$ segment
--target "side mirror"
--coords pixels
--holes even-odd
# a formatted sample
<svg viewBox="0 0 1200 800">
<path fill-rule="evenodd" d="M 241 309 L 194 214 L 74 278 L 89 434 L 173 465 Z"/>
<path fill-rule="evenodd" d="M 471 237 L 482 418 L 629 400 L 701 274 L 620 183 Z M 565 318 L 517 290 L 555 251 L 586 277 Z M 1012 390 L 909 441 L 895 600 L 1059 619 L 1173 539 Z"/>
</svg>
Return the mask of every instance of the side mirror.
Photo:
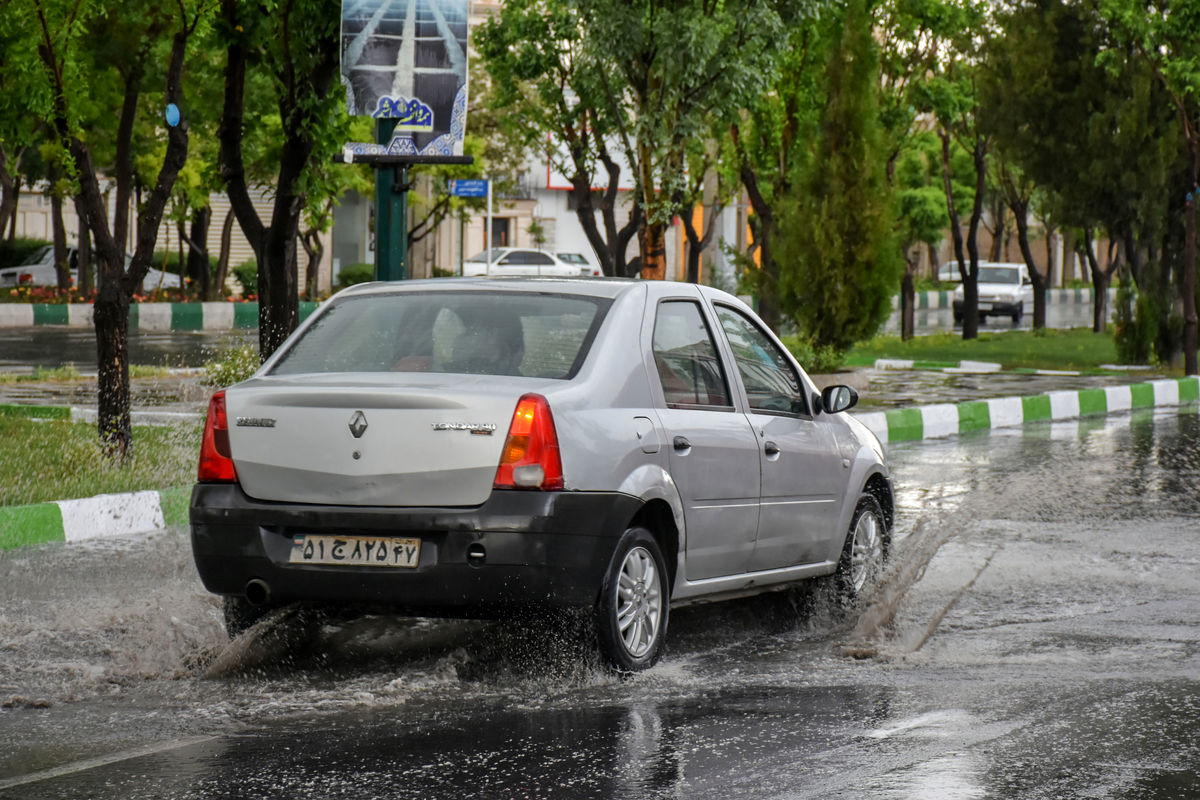
<svg viewBox="0 0 1200 800">
<path fill-rule="evenodd" d="M 822 406 L 826 413 L 838 413 L 846 411 L 855 406 L 859 399 L 859 395 L 853 388 L 843 385 L 833 385 L 824 389 L 821 394 Z"/>
</svg>

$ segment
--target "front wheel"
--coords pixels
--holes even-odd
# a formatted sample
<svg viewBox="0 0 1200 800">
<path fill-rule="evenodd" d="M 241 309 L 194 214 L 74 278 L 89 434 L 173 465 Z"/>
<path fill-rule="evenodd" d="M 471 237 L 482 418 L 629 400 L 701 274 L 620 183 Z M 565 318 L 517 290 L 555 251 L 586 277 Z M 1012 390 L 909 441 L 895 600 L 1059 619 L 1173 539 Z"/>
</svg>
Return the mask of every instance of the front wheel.
<svg viewBox="0 0 1200 800">
<path fill-rule="evenodd" d="M 669 613 L 669 590 L 664 560 L 657 542 L 646 528 L 634 527 L 625 531 L 618 543 L 602 584 L 596 610 L 596 627 L 599 651 L 602 658 L 619 672 L 633 672 L 649 668 L 657 662 L 663 651 Z"/>
<path fill-rule="evenodd" d="M 864 493 L 859 499 L 852 517 L 847 536 L 834 578 L 837 595 L 846 606 L 855 602 L 867 593 L 882 573 L 888 554 L 887 530 L 881 506 L 873 495 Z"/>
</svg>

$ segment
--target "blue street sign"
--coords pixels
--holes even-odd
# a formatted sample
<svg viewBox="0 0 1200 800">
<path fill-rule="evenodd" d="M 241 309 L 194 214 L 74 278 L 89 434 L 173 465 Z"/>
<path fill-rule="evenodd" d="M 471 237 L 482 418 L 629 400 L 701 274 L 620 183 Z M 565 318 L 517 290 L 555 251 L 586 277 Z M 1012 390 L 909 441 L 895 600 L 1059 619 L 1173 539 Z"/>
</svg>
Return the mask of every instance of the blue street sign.
<svg viewBox="0 0 1200 800">
<path fill-rule="evenodd" d="M 453 179 L 449 181 L 449 191 L 452 196 L 484 198 L 488 196 L 488 181 L 485 179 Z"/>
</svg>

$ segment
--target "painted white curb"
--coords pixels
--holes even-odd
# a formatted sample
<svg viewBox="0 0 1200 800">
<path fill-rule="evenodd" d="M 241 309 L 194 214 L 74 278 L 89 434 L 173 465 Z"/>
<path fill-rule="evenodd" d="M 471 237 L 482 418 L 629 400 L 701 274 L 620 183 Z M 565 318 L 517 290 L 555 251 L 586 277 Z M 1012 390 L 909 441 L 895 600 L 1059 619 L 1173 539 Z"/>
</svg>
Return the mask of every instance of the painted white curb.
<svg viewBox="0 0 1200 800">
<path fill-rule="evenodd" d="M 61 511 L 64 534 L 66 542 L 76 542 L 89 539 L 104 538 L 154 531 L 166 526 L 157 490 L 131 493 L 104 495 L 81 499 L 56 501 Z"/>
</svg>

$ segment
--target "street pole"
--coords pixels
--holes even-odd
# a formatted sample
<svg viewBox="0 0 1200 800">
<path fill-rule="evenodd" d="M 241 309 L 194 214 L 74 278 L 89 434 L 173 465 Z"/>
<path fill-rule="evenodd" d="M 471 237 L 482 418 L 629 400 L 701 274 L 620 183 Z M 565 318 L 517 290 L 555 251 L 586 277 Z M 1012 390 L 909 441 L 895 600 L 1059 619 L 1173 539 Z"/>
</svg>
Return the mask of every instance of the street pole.
<svg viewBox="0 0 1200 800">
<path fill-rule="evenodd" d="M 375 279 L 383 281 L 403 280 L 408 278 L 407 215 L 407 194 L 410 188 L 407 164 L 396 164 L 390 169 L 378 169 L 375 176 L 376 192 L 375 206 L 376 216 Z M 397 120 L 393 119 L 377 119 L 376 124 L 376 142 L 386 146 L 391 140 Z"/>
<path fill-rule="evenodd" d="M 489 175 L 487 185 L 487 194 L 486 239 L 485 243 L 486 261 L 485 274 L 490 274 L 492 241 L 492 181 Z"/>
</svg>

